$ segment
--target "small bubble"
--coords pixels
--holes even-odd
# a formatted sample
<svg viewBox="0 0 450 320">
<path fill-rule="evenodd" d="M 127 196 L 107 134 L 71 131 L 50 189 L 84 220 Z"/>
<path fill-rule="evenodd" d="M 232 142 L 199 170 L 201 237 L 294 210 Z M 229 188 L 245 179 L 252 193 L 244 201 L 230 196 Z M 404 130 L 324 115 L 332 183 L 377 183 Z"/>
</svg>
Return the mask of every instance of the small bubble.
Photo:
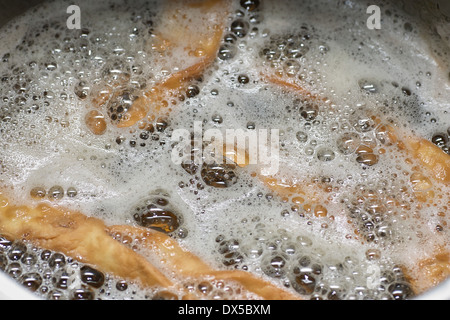
<svg viewBox="0 0 450 320">
<path fill-rule="evenodd" d="M 20 280 L 19 280 L 25 287 L 34 292 L 35 291 L 41 286 L 43 280 L 39 273 L 33 272 L 32 273 L 28 273 L 21 276 Z"/>
<path fill-rule="evenodd" d="M 299 242 L 302 246 L 307 247 L 311 246 L 313 243 L 313 242 L 309 237 L 305 236 L 298 236 L 297 238 L 298 244 Z"/>
<path fill-rule="evenodd" d="M 245 37 L 248 32 L 249 26 L 249 24 L 245 21 L 241 19 L 236 19 L 238 20 L 233 21 L 231 25 L 231 30 L 237 37 L 241 38 Z"/>
<path fill-rule="evenodd" d="M 77 190 L 73 187 L 69 187 L 66 192 L 68 197 L 71 197 L 72 198 L 76 196 L 77 194 Z"/>
<path fill-rule="evenodd" d="M 260 56 L 264 58 L 268 61 L 274 61 L 280 58 L 281 54 L 278 50 L 275 50 L 271 48 L 263 48 L 260 52 Z"/>
<path fill-rule="evenodd" d="M 401 89 L 404 94 L 408 96 L 411 96 L 412 92 L 411 94 L 411 90 L 405 87 L 402 87 Z"/>
<path fill-rule="evenodd" d="M 225 43 L 234 44 L 236 42 L 237 38 L 234 34 L 230 33 L 227 33 L 224 37 L 224 41 Z"/>
<path fill-rule="evenodd" d="M 313 120 L 317 117 L 318 113 L 318 106 L 314 104 L 307 103 L 306 105 L 301 107 L 300 109 L 300 113 L 303 118 L 308 121 L 312 121 Z"/>
<path fill-rule="evenodd" d="M 5 53 L 2 58 L 2 60 L 1 58 L 2 62 L 8 62 L 8 61 L 10 57 L 10 53 Z"/>
<path fill-rule="evenodd" d="M 81 279 L 82 281 L 87 284 L 95 288 L 100 288 L 103 284 L 105 280 L 105 278 L 102 272 L 98 271 L 98 270 L 88 266 L 84 266 L 80 269 Z"/>
<path fill-rule="evenodd" d="M 249 81 L 249 77 L 245 75 L 239 75 L 238 78 L 238 82 L 242 84 L 247 84 Z"/>
<path fill-rule="evenodd" d="M 204 281 L 200 283 L 199 283 L 197 287 L 198 290 L 203 294 L 207 294 L 211 292 L 213 287 L 212 286 L 209 282 Z"/>
<path fill-rule="evenodd" d="M 88 95 L 90 88 L 85 81 L 81 81 L 79 82 L 78 82 L 74 89 L 74 94 L 75 92 L 76 96 L 82 100 L 86 99 Z"/>
<path fill-rule="evenodd" d="M 128 283 L 126 281 L 122 280 L 121 280 L 117 282 L 115 288 L 119 291 L 123 291 L 127 290 L 128 286 Z"/>
<path fill-rule="evenodd" d="M 200 93 L 200 90 L 198 86 L 194 85 L 189 85 L 186 91 L 186 96 L 190 98 L 194 97 Z"/>
<path fill-rule="evenodd" d="M 12 263 L 10 263 L 7 268 L 6 271 L 11 277 L 15 279 L 19 277 L 22 273 L 22 268 L 20 263 L 14 262 Z"/>
<path fill-rule="evenodd" d="M 57 69 L 57 64 L 54 62 L 48 62 L 50 63 L 45 63 L 45 66 L 48 71 L 53 71 Z"/>
<path fill-rule="evenodd" d="M 31 266 L 35 264 L 37 260 L 37 259 L 36 255 L 33 253 L 29 253 L 27 252 L 22 256 L 21 261 L 24 265 L 26 265 Z"/>
<path fill-rule="evenodd" d="M 72 292 L 71 300 L 92 300 L 95 298 L 95 294 L 93 291 L 93 290 L 86 286 L 81 286 L 83 287 L 75 289 Z"/>
<path fill-rule="evenodd" d="M 411 32 L 413 30 L 413 26 L 408 22 L 407 21 L 404 25 L 405 32 L 406 31 Z"/>
<path fill-rule="evenodd" d="M 388 288 L 389 293 L 390 292 L 395 300 L 405 300 L 411 296 L 412 296 L 413 292 L 411 288 L 408 284 L 399 282 L 391 284 Z"/>
<path fill-rule="evenodd" d="M 44 250 L 42 251 L 40 256 L 41 260 L 46 261 L 48 261 L 51 256 L 51 254 L 52 254 L 50 250 Z"/>
<path fill-rule="evenodd" d="M 292 59 L 285 62 L 284 65 L 283 69 L 287 76 L 292 77 L 296 75 L 300 70 L 301 67 L 298 61 Z"/>
<path fill-rule="evenodd" d="M 309 146 L 305 148 L 305 154 L 309 156 L 312 156 L 314 153 L 314 148 L 313 148 Z"/>
<path fill-rule="evenodd" d="M 8 252 L 8 258 L 12 261 L 17 261 L 21 259 L 23 255 L 27 252 L 27 248 L 25 244 L 22 242 L 18 241 L 13 243 Z"/>
<path fill-rule="evenodd" d="M 180 238 L 186 238 L 188 235 L 188 230 L 185 228 L 179 228 L 176 233 L 176 235 Z"/>
<path fill-rule="evenodd" d="M 48 197 L 53 200 L 58 200 L 62 198 L 63 198 L 64 194 L 64 189 L 60 186 L 54 186 L 50 188 L 48 192 Z"/>
<path fill-rule="evenodd" d="M 335 152 L 330 149 L 326 148 L 322 148 L 317 151 L 317 157 L 320 161 L 324 161 L 325 162 L 334 160 L 335 156 Z"/>
<path fill-rule="evenodd" d="M 46 194 L 46 190 L 44 188 L 40 187 L 36 187 L 30 190 L 30 196 L 36 199 L 40 199 L 44 198 Z"/>
<path fill-rule="evenodd" d="M 88 128 L 93 134 L 97 135 L 101 135 L 106 131 L 107 127 L 107 123 L 103 114 L 100 112 L 96 110 L 90 110 L 85 116 L 85 123 Z"/>
<path fill-rule="evenodd" d="M 242 7 L 248 11 L 253 11 L 257 9 L 259 5 L 259 0 L 241 0 L 240 3 L 241 7 Z"/>
<path fill-rule="evenodd" d="M 377 260 L 380 259 L 381 255 L 381 252 L 377 249 L 370 249 L 366 251 L 366 257 L 369 261 L 373 260 Z"/>
<path fill-rule="evenodd" d="M 307 133 L 303 132 L 304 131 L 300 131 L 296 133 L 296 137 L 298 140 L 299 141 L 305 143 L 303 142 L 307 142 L 308 138 L 308 137 Z"/>
<path fill-rule="evenodd" d="M 437 146 L 441 148 L 445 146 L 448 142 L 448 138 L 446 134 L 442 133 L 438 133 L 434 135 L 433 135 L 432 139 L 431 139 L 433 143 Z"/>
<path fill-rule="evenodd" d="M 219 124 L 223 122 L 223 120 L 222 116 L 221 116 L 218 114 L 214 114 L 212 117 L 212 121 Z"/>
<path fill-rule="evenodd" d="M 323 54 L 327 53 L 330 49 L 328 45 L 326 44 L 320 44 L 319 47 L 319 52 Z"/>
<path fill-rule="evenodd" d="M 254 130 L 256 127 L 255 123 L 251 121 L 249 122 L 248 122 L 246 126 L 248 130 Z"/>
<path fill-rule="evenodd" d="M 360 144 L 361 140 L 358 134 L 354 133 L 345 133 L 339 137 L 337 141 L 337 147 L 340 152 L 345 155 L 347 155 L 353 153 Z"/>
<path fill-rule="evenodd" d="M 373 82 L 368 80 L 360 80 L 359 83 L 359 85 L 361 89 L 362 90 L 368 94 L 370 94 L 377 93 L 378 91 L 377 85 Z"/>
<path fill-rule="evenodd" d="M 66 259 L 64 255 L 59 253 L 55 253 L 53 254 L 52 254 L 48 261 L 50 267 L 53 268 L 61 268 L 65 266 L 66 264 Z"/>
<path fill-rule="evenodd" d="M 273 256 L 269 256 L 264 259 L 263 260 L 262 265 L 263 263 L 262 269 L 265 274 L 271 277 L 278 278 L 282 277 L 285 273 L 286 260 L 283 256 L 279 255 L 275 255 Z"/>
<path fill-rule="evenodd" d="M 223 60 L 227 60 L 232 59 L 235 55 L 237 50 L 235 46 L 231 44 L 227 43 L 226 43 L 220 47 L 218 53 L 218 55 L 219 59 Z"/>
<path fill-rule="evenodd" d="M 374 128 L 375 124 L 373 120 L 369 117 L 358 117 L 358 118 L 354 120 L 354 124 L 353 125 L 357 132 L 366 132 L 370 131 Z"/>
</svg>

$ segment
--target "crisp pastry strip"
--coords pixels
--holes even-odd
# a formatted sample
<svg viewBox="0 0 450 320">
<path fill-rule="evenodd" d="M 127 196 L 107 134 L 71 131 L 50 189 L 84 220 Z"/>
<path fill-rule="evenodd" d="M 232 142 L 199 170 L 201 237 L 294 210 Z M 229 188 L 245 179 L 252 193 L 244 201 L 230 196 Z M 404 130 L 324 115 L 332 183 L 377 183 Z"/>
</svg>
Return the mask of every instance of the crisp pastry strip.
<svg viewBox="0 0 450 320">
<path fill-rule="evenodd" d="M 181 49 L 185 54 L 194 56 L 196 62 L 186 68 L 172 74 L 164 80 L 145 90 L 131 105 L 117 125 L 118 128 L 130 127 L 138 122 L 147 120 L 151 121 L 169 111 L 167 100 L 171 94 L 177 94 L 192 80 L 202 75 L 215 59 L 223 36 L 226 13 L 230 5 L 229 0 L 185 1 L 178 1 L 172 0 L 167 3 L 168 8 L 165 13 L 170 23 L 157 33 L 158 42 L 164 44 L 159 46 L 159 52 L 170 52 L 176 49 Z M 99 135 L 105 132 L 107 124 L 106 119 L 87 118 L 86 123 L 89 129 L 95 134 Z M 106 90 L 92 100 L 96 109 L 114 97 L 112 93 Z M 196 25 L 192 20 L 198 23 L 208 23 L 205 30 L 194 30 L 188 25 Z"/>
<path fill-rule="evenodd" d="M 106 226 L 102 220 L 87 216 L 81 213 L 54 207 L 46 204 L 40 204 L 36 207 L 12 205 L 5 196 L 0 195 L 0 233 L 13 240 L 27 240 L 40 247 L 51 250 L 61 252 L 82 262 L 93 265 L 101 271 L 126 279 L 137 281 L 143 286 L 179 290 L 179 286 L 166 276 L 167 270 L 161 270 L 153 265 L 150 260 L 115 239 L 118 233 L 140 239 L 139 244 L 148 249 L 146 251 L 152 259 L 164 259 L 166 268 L 170 269 L 171 274 L 177 274 L 187 278 L 230 281 L 237 283 L 247 290 L 264 299 L 300 299 L 298 296 L 248 272 L 236 270 L 215 270 L 195 255 L 184 249 L 173 239 L 161 232 L 138 227 L 122 225 Z M 195 297 L 191 295 L 185 296 L 190 299 Z"/>
<path fill-rule="evenodd" d="M 423 259 L 417 262 L 417 264 L 414 268 L 414 270 L 409 269 L 404 271 L 406 277 L 408 281 L 412 286 L 413 290 L 417 293 L 422 293 L 436 286 L 446 279 L 450 277 L 450 251 L 442 246 L 436 246 L 429 258 Z"/>
<path fill-rule="evenodd" d="M 434 144 L 427 140 L 416 136 L 411 133 L 408 134 L 384 121 L 376 116 L 372 116 L 378 128 L 383 127 L 386 135 L 392 144 L 396 144 L 400 149 L 405 150 L 410 157 L 417 160 L 420 165 L 428 170 L 429 175 L 436 180 L 448 185 L 450 182 L 450 155 L 447 154 Z M 294 82 L 286 81 L 278 76 L 267 76 L 263 75 L 262 78 L 268 82 L 288 89 L 311 101 L 329 103 L 328 98 L 322 98 L 312 93 L 307 89 Z"/>
<path fill-rule="evenodd" d="M 27 206 L 17 206 L 8 203 L 8 199 L 0 194 L 2 204 L 0 210 L 0 233 L 8 238 L 15 240 L 30 240 L 36 245 L 43 248 L 61 252 L 80 261 L 98 266 L 103 271 L 127 279 L 139 280 L 144 286 L 162 286 L 167 287 L 172 285 L 171 281 L 142 257 L 119 243 L 107 234 L 106 227 L 101 220 L 86 216 L 80 213 L 61 209 L 45 204 L 41 204 L 35 207 Z"/>
<path fill-rule="evenodd" d="M 410 180 L 416 199 L 421 202 L 426 202 L 435 196 L 432 190 L 433 183 L 428 176 L 436 183 L 448 186 L 450 182 L 450 156 L 430 141 L 416 136 L 411 133 L 408 134 L 399 128 L 395 127 L 378 117 L 372 117 L 376 125 L 376 130 L 382 131 L 387 144 L 396 146 L 406 153 L 407 161 L 413 165 L 413 173 Z M 450 276 L 450 252 L 448 248 L 448 240 L 444 238 L 444 246 L 441 239 L 437 239 L 438 243 L 434 245 L 435 249 L 428 258 L 418 261 L 419 268 L 412 268 L 405 271 L 407 277 L 416 293 L 421 293 L 437 284 Z M 270 189 L 280 196 L 285 197 L 297 194 L 303 197 L 308 194 L 303 186 L 298 183 L 291 183 L 268 176 L 259 176 L 260 180 Z M 318 97 L 296 83 L 288 82 L 277 76 L 263 76 L 265 80 L 271 83 L 288 89 L 302 96 L 311 101 L 329 103 L 328 99 Z M 316 198 L 317 193 L 313 191 L 310 197 Z"/>
<path fill-rule="evenodd" d="M 322 97 L 316 94 L 314 94 L 306 88 L 298 84 L 299 83 L 284 80 L 281 76 L 277 75 L 272 75 L 260 74 L 263 80 L 276 85 L 280 87 L 286 88 L 289 90 L 293 91 L 312 102 L 330 103 L 329 99 L 325 97 Z"/>
<path fill-rule="evenodd" d="M 237 270 L 216 270 L 212 268 L 198 257 L 192 253 L 184 249 L 172 238 L 166 234 L 152 230 L 126 225 L 108 226 L 109 231 L 114 234 L 118 233 L 138 239 L 141 246 L 148 249 L 168 266 L 168 268 L 176 272 L 183 277 L 202 279 L 230 280 L 239 283 L 247 290 L 267 300 L 282 299 L 287 299 L 291 300 L 299 299 L 299 296 L 288 291 L 279 288 L 271 283 L 256 276 L 249 272 Z"/>
</svg>

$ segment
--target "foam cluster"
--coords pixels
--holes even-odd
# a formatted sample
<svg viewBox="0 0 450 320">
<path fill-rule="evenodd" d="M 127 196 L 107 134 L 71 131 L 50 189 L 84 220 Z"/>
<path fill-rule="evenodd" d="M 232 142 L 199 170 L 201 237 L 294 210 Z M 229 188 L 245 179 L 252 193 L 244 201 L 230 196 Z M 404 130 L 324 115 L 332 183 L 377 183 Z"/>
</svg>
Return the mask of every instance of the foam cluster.
<svg viewBox="0 0 450 320">
<path fill-rule="evenodd" d="M 234 1 L 227 20 L 225 30 L 214 64 L 183 91 L 166 99 L 170 114 L 124 128 L 117 125 L 141 94 L 169 75 L 188 66 L 192 58 L 179 49 L 164 55 L 157 33 L 158 25 L 165 25 L 164 1 L 80 1 L 82 29 L 68 29 L 66 25 L 68 1 L 52 1 L 28 12 L 0 30 L 0 72 L 0 185 L 12 195 L 12 202 L 34 204 L 42 200 L 100 218 L 108 224 L 129 224 L 163 231 L 214 267 L 247 270 L 310 299 L 405 299 L 415 295 L 404 271 L 431 252 L 434 237 L 448 237 L 448 185 L 433 186 L 434 197 L 427 198 L 426 204 L 418 203 L 411 180 L 417 173 L 405 159 L 405 155 L 394 146 L 373 116 L 427 139 L 449 154 L 450 119 L 448 53 L 437 51 L 421 33 L 420 25 L 390 2 L 382 2 L 382 30 L 367 29 L 364 3 L 313 1 Z M 25 242 L 10 242 L 3 238 L 0 248 L 0 268 L 42 297 L 52 299 L 179 299 L 182 293 L 142 288 L 137 284 L 105 274 L 65 256 Z M 256 177 L 253 170 L 230 164 L 187 163 L 180 165 L 173 163 L 171 134 L 177 127 L 192 131 L 195 120 L 201 122 L 205 129 L 280 129 L 280 178 L 288 178 L 307 187 L 302 199 L 282 197 Z M 252 298 L 236 284 L 177 278 L 186 288 L 207 299 Z M 310 93 L 309 97 L 267 80 L 267 75 L 302 84 Z M 307 192 L 319 185 L 324 195 L 319 206 Z M 106 93 L 113 92 L 112 99 L 98 103 Z M 201 22 L 194 30 L 206 28 Z"/>
</svg>

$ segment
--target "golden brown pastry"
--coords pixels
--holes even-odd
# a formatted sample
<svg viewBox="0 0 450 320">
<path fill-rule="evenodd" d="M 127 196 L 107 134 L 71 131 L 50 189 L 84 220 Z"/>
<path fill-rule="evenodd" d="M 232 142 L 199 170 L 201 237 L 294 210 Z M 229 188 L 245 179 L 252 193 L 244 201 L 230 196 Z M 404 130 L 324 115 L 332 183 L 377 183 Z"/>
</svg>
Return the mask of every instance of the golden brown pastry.
<svg viewBox="0 0 450 320">
<path fill-rule="evenodd" d="M 86 216 L 81 213 L 54 207 L 46 204 L 41 204 L 35 207 L 11 205 L 5 196 L 1 194 L 0 221 L 0 233 L 11 239 L 30 241 L 39 247 L 61 252 L 82 262 L 93 265 L 101 271 L 126 279 L 134 280 L 144 286 L 150 287 L 179 290 L 179 283 L 175 283 L 164 274 L 176 274 L 185 278 L 209 280 L 213 279 L 236 282 L 248 291 L 263 299 L 299 299 L 299 296 L 282 289 L 273 284 L 247 272 L 234 270 L 215 270 L 189 251 L 183 249 L 175 240 L 160 232 L 137 227 L 120 225 L 107 227 L 101 220 Z M 165 269 L 160 270 L 142 256 L 115 239 L 119 233 L 139 240 L 143 248 L 147 247 L 146 253 L 154 259 L 165 259 Z M 194 299 L 193 295 L 189 295 L 185 298 Z"/>
<path fill-rule="evenodd" d="M 35 207 L 10 204 L 4 195 L 0 195 L 2 204 L 0 211 L 0 233 L 11 239 L 30 240 L 38 246 L 51 250 L 58 251 L 83 262 L 95 265 L 105 272 L 114 274 L 120 277 L 137 280 L 146 286 L 153 286 L 157 285 L 166 287 L 172 285 L 171 281 L 139 255 L 130 249 L 122 245 L 110 236 L 104 223 L 99 219 L 88 217 L 78 212 L 56 208 L 47 204 L 41 204 Z"/>
<path fill-rule="evenodd" d="M 185 88 L 190 81 L 200 76 L 215 59 L 224 31 L 224 19 L 229 6 L 229 1 L 225 0 L 191 1 L 177 1 L 173 0 L 166 3 L 165 15 L 161 18 L 162 24 L 156 30 L 156 44 L 159 52 L 167 54 L 175 50 L 182 50 L 185 55 L 194 58 L 193 64 L 170 75 L 165 79 L 144 91 L 132 104 L 117 124 L 118 128 L 129 127 L 141 120 L 146 121 L 151 121 L 160 116 L 168 113 L 170 96 L 179 96 L 180 90 Z M 100 118 L 96 117 L 86 117 L 86 124 L 94 134 L 99 135 L 103 133 L 107 124 L 106 120 Z M 92 100 L 96 109 L 118 94 L 106 89 L 97 97 Z"/>
</svg>

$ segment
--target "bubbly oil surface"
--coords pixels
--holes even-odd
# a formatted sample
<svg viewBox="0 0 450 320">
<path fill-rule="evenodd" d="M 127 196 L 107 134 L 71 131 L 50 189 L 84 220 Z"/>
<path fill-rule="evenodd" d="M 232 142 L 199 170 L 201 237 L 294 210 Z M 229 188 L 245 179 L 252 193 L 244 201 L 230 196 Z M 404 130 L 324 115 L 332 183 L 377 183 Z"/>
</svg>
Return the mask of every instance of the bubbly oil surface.
<svg viewBox="0 0 450 320">
<path fill-rule="evenodd" d="M 196 79 L 172 106 L 171 116 L 123 129 L 115 126 L 126 104 L 169 75 L 190 65 L 192 59 L 182 51 L 163 56 L 154 45 L 158 26 L 165 25 L 168 7 L 161 1 L 110 1 L 79 1 L 82 29 L 68 29 L 66 25 L 68 1 L 50 2 L 32 10 L 3 28 L 0 33 L 0 131 L 1 186 L 18 203 L 33 204 L 44 201 L 100 218 L 108 224 L 147 225 L 149 212 L 162 212 L 172 222 L 166 231 L 183 246 L 216 268 L 247 270 L 311 299 L 400 299 L 414 296 L 404 269 L 413 269 L 417 262 L 428 257 L 436 243 L 448 245 L 448 185 L 433 185 L 435 196 L 420 206 L 410 181 L 413 171 L 404 154 L 386 143 L 376 130 L 371 115 L 385 118 L 398 127 L 437 144 L 443 151 L 449 153 L 450 117 L 450 97 L 449 52 L 442 45 L 448 44 L 449 19 L 436 20 L 439 46 L 423 24 L 426 17 L 418 20 L 412 13 L 386 1 L 380 1 L 382 22 L 380 30 L 371 30 L 366 26 L 367 6 L 364 1 L 235 1 L 227 14 L 224 36 L 215 60 L 200 79 Z M 173 163 L 171 133 L 178 128 L 192 130 L 197 120 L 206 129 L 280 129 L 279 178 L 288 178 L 306 187 L 305 201 L 291 201 L 278 195 L 254 175 L 255 167 L 226 166 L 224 175 L 201 163 L 183 166 Z M 145 290 L 109 275 L 93 284 L 83 281 L 83 265 L 66 257 L 62 266 L 49 262 L 50 254 L 27 243 L 8 242 L 5 238 L 0 253 L 2 269 L 44 298 L 168 298 L 155 291 Z M 108 125 L 103 135 L 93 135 L 86 125 L 86 114 L 95 109 L 92 100 L 105 88 L 120 87 L 122 100 L 108 103 L 100 109 Z M 275 74 L 302 83 L 313 94 L 328 100 L 314 103 L 287 88 L 262 80 L 262 76 Z M 248 297 L 231 284 L 226 290 L 213 283 L 190 283 L 194 290 L 203 291 L 208 299 Z M 308 191 L 318 187 L 322 190 L 320 200 L 325 210 L 308 205 Z M 206 27 L 202 21 L 192 32 L 199 32 Z M 33 264 L 23 257 L 34 256 Z"/>
</svg>

